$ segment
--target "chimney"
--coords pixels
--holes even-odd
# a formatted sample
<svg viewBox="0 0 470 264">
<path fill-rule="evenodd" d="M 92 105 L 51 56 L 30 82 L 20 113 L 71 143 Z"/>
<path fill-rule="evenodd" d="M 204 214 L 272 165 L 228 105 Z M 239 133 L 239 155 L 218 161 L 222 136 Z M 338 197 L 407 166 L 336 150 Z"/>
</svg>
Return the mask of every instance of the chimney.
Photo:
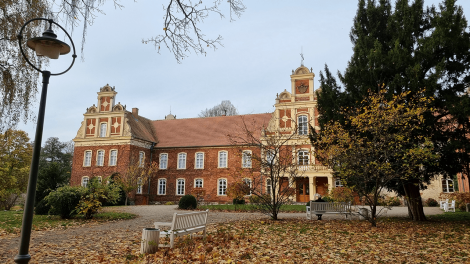
<svg viewBox="0 0 470 264">
<path fill-rule="evenodd" d="M 140 109 L 136 108 L 132 108 L 132 113 L 134 116 L 138 116 L 138 110 Z"/>
</svg>

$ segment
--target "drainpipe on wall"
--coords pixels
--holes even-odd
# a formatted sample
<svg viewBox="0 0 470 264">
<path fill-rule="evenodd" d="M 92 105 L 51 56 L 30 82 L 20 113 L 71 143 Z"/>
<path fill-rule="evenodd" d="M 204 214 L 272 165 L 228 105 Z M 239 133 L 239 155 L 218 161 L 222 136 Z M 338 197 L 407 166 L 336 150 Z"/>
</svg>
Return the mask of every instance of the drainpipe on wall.
<svg viewBox="0 0 470 264">
<path fill-rule="evenodd" d="M 149 164 L 151 167 L 152 163 L 152 156 L 155 144 L 157 143 L 153 142 L 152 143 L 152 144 L 150 148 L 150 157 Z M 151 179 L 149 176 L 148 183 L 148 205 L 150 202 L 150 185 Z"/>
</svg>

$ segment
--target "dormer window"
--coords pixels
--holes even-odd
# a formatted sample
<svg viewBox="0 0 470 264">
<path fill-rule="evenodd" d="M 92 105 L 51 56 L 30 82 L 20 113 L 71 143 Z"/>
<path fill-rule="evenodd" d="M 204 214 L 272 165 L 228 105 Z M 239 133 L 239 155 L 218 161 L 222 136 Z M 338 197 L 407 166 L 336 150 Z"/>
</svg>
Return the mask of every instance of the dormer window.
<svg viewBox="0 0 470 264">
<path fill-rule="evenodd" d="M 100 137 L 106 137 L 107 123 L 101 123 L 100 128 Z"/>
</svg>

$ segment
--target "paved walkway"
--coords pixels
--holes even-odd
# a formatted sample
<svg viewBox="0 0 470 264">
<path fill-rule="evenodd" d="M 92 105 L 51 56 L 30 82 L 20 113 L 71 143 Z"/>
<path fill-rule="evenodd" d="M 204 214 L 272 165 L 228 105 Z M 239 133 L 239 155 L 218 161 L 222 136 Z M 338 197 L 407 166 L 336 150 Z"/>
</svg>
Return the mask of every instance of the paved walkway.
<svg viewBox="0 0 470 264">
<path fill-rule="evenodd" d="M 153 227 L 153 222 L 171 222 L 174 213 L 183 211 L 175 209 L 178 206 L 156 205 L 150 205 L 146 206 L 111 207 L 105 209 L 107 210 L 128 212 L 139 215 L 137 218 L 130 220 L 111 222 L 97 225 L 69 228 L 65 230 L 43 231 L 32 231 L 31 250 L 34 250 L 36 245 L 49 244 L 59 245 L 71 242 L 69 241 L 86 239 L 91 245 L 102 243 L 103 238 L 118 239 L 127 239 L 137 232 L 146 227 Z M 218 212 L 214 211 L 209 213 L 209 223 L 216 223 L 241 220 L 267 218 L 268 216 L 258 213 L 236 213 Z M 19 236 L 11 238 L 0 238 L 0 262 L 9 263 L 17 253 L 19 241 Z M 407 207 L 394 207 L 386 213 L 388 217 L 407 217 Z M 279 219 L 296 218 L 305 218 L 305 213 L 280 213 Z M 442 214 L 442 210 L 435 207 L 425 207 L 424 211 L 426 215 Z M 343 219 L 344 217 L 340 215 L 324 215 L 322 220 Z"/>
</svg>

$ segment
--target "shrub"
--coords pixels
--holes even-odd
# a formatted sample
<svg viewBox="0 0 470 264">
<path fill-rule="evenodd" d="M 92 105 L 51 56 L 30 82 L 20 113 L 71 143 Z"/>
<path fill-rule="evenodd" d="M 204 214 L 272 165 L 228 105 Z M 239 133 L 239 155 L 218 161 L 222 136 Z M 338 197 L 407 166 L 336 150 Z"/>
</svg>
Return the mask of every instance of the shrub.
<svg viewBox="0 0 470 264">
<path fill-rule="evenodd" d="M 431 207 L 434 207 L 439 205 L 439 204 L 436 200 L 432 198 L 429 198 L 425 201 L 426 205 L 427 205 Z"/>
<path fill-rule="evenodd" d="M 400 206 L 401 204 L 401 202 L 399 198 L 397 197 L 390 197 L 386 199 L 385 200 L 385 204 L 388 206 Z"/>
<path fill-rule="evenodd" d="M 98 181 L 97 178 L 92 178 L 84 192 L 76 208 L 76 213 L 84 215 L 86 219 L 90 219 L 94 217 L 92 216 L 97 213 L 104 203 L 110 203 L 112 204 L 118 201 L 119 197 L 119 185 L 114 183 L 110 184 L 103 184 Z"/>
<path fill-rule="evenodd" d="M 463 211 L 466 211 L 466 204 L 469 203 L 470 203 L 470 193 L 465 193 L 456 192 L 452 193 L 441 193 L 440 198 L 443 199 L 449 199 L 449 204 L 451 200 L 455 200 L 456 202 L 456 208 L 457 208 Z"/>
<path fill-rule="evenodd" d="M 63 219 L 71 218 L 72 216 L 76 214 L 75 208 L 79 203 L 81 198 L 85 191 L 85 188 L 78 186 L 73 187 L 69 186 L 63 186 L 49 193 L 44 199 L 51 207 L 50 213 L 55 215 L 59 215 Z"/>
<path fill-rule="evenodd" d="M 239 199 L 235 198 L 234 200 L 233 198 L 233 204 L 245 204 L 245 200 L 242 198 L 243 199 Z"/>
<path fill-rule="evenodd" d="M 38 215 L 48 215 L 51 208 L 51 206 L 47 203 L 48 202 L 44 199 L 37 203 L 37 204 L 35 208 L 35 214 Z"/>
<path fill-rule="evenodd" d="M 170 201 L 168 202 L 166 202 L 165 205 L 174 205 L 174 203 Z"/>
<path fill-rule="evenodd" d="M 335 201 L 336 202 L 353 202 L 354 200 L 354 195 L 353 191 L 349 188 L 345 187 L 336 187 L 331 190 L 326 197 L 323 198 L 324 200 L 328 197 Z"/>
<path fill-rule="evenodd" d="M 179 200 L 179 204 L 178 205 L 179 209 L 196 209 L 197 207 L 197 201 L 195 197 L 189 194 L 184 196 Z"/>
</svg>

